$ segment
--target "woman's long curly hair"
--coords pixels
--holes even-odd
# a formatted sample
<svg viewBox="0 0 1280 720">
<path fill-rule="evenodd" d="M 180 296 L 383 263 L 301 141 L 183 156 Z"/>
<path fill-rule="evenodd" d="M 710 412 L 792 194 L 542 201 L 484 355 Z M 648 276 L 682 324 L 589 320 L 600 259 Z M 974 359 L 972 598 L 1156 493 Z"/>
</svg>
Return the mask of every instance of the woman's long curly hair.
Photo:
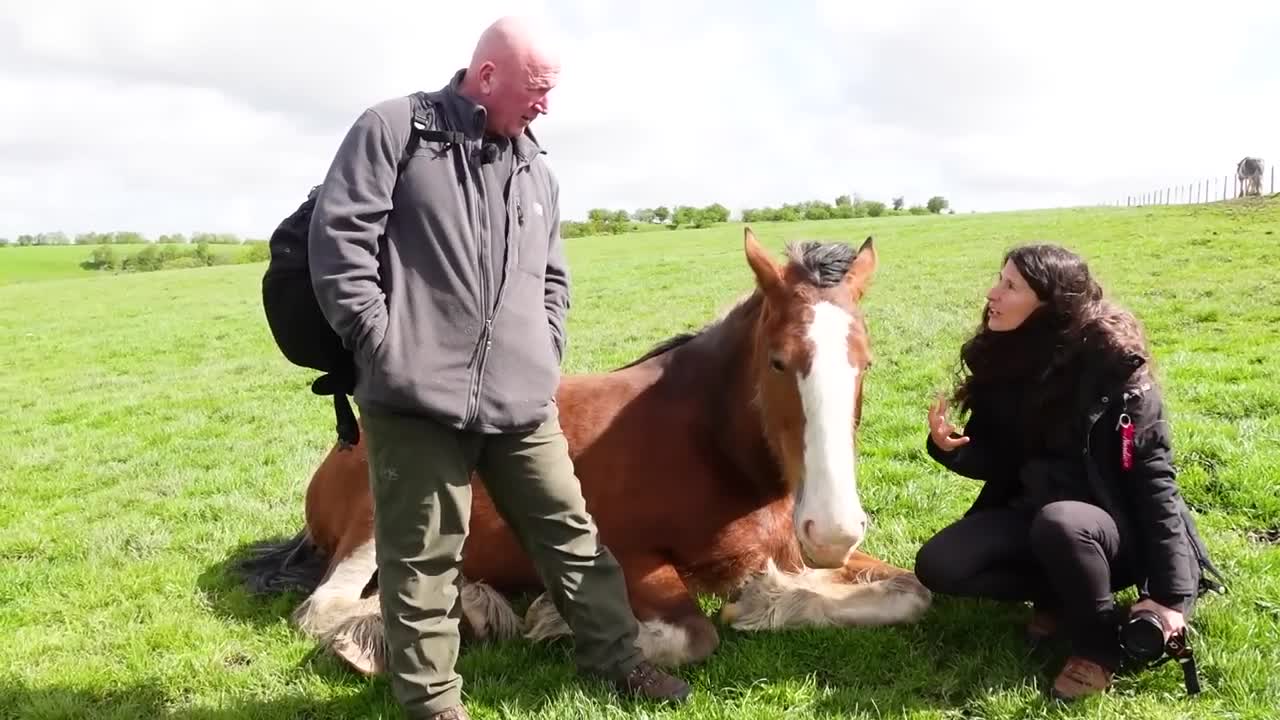
<svg viewBox="0 0 1280 720">
<path fill-rule="evenodd" d="M 1103 298 L 1104 293 L 1081 256 L 1054 244 L 1027 244 L 1008 251 L 1000 265 L 1011 262 L 1043 303 L 1019 327 L 1007 332 L 992 331 L 987 324 L 987 308 L 983 306 L 981 323 L 973 336 L 961 346 L 958 382 L 952 398 L 957 408 L 967 413 L 992 390 L 1022 387 L 1018 411 L 1028 444 L 1041 448 L 1051 434 L 1065 441 L 1076 419 L 1075 402 L 1084 362 L 1100 369 L 1102 382 L 1128 378 L 1138 364 L 1146 371 L 1150 355 L 1141 326 L 1132 314 Z"/>
</svg>

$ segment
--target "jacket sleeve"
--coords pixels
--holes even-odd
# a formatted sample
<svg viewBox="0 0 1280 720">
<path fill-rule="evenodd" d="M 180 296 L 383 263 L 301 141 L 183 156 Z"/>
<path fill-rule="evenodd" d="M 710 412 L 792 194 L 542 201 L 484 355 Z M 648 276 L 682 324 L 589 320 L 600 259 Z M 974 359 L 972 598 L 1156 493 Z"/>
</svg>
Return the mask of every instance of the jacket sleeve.
<svg viewBox="0 0 1280 720">
<path fill-rule="evenodd" d="M 1129 415 L 1134 424 L 1133 463 L 1131 470 L 1120 469 L 1121 484 L 1126 490 L 1136 515 L 1135 532 L 1139 536 L 1148 579 L 1148 592 L 1152 599 L 1164 606 L 1176 609 L 1197 591 L 1183 519 L 1179 507 L 1169 428 L 1162 403 L 1157 396 L 1148 396 L 1135 408 L 1131 408 Z"/>
<path fill-rule="evenodd" d="M 949 452 L 943 450 L 933 441 L 931 433 L 926 435 L 926 449 L 933 459 L 953 472 L 968 478 L 983 481 L 1001 480 L 1009 477 L 1013 469 L 1004 454 L 1002 444 L 991 430 L 980 409 L 975 409 L 964 428 L 964 435 L 969 437 L 969 442 Z"/>
<path fill-rule="evenodd" d="M 383 233 L 395 183 L 397 144 L 384 120 L 371 108 L 357 119 L 341 143 L 317 196 L 309 231 L 309 258 L 312 281 L 321 310 L 346 347 L 366 362 L 386 332 L 387 310 L 380 282 L 378 259 L 379 239 Z"/>
<path fill-rule="evenodd" d="M 569 272 L 560 227 L 559 187 L 557 182 L 553 177 L 552 181 L 547 263 L 545 272 L 544 303 L 550 326 L 558 363 L 562 360 L 567 341 L 566 332 L 566 321 L 570 303 Z"/>
</svg>

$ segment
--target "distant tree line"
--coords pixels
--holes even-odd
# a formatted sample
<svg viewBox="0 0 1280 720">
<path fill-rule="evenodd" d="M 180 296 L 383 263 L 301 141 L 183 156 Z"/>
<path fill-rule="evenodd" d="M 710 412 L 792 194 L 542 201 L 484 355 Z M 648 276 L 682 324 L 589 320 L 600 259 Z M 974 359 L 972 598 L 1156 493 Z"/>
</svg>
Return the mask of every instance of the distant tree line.
<svg viewBox="0 0 1280 720">
<path fill-rule="evenodd" d="M 719 202 L 702 207 L 685 205 L 642 208 L 632 211 L 602 208 L 590 209 L 586 221 L 562 221 L 561 234 L 566 238 L 594 235 L 613 234 L 652 229 L 703 228 L 729 221 L 730 210 Z M 880 201 L 866 200 L 857 195 L 841 195 L 831 203 L 819 200 L 783 204 L 779 207 L 748 208 L 741 211 L 740 218 L 743 222 L 780 222 L 908 215 L 940 214 L 950 206 L 945 197 L 933 195 L 925 204 L 906 207 L 904 197 L 894 197 L 889 206 Z M 153 244 L 148 237 L 136 232 L 80 233 L 73 238 L 62 232 L 19 235 L 15 243 L 0 237 L 0 247 L 11 245 L 118 245 Z M 243 239 L 233 233 L 200 233 L 188 237 L 180 233 L 160 235 L 153 243 L 161 245 L 232 245 L 262 243 L 266 241 Z"/>
<path fill-rule="evenodd" d="M 940 214 L 950 206 L 943 196 L 932 196 L 924 205 L 913 205 L 905 208 L 905 197 L 893 197 L 891 207 L 880 201 L 864 199 L 857 195 L 840 195 L 832 204 L 819 200 L 785 204 L 780 207 L 751 208 L 743 210 L 741 219 L 745 222 L 787 221 L 842 219 L 908 214 L 913 215 Z"/>
<path fill-rule="evenodd" d="M 81 267 L 88 270 L 138 272 L 246 263 L 265 262 L 271 257 L 267 241 L 248 241 L 244 249 L 213 249 L 212 244 L 207 242 L 183 245 L 172 243 L 148 243 L 132 253 L 121 252 L 113 244 L 103 244 L 94 249 L 88 259 L 81 263 Z"/>
<path fill-rule="evenodd" d="M 561 236 L 567 238 L 603 234 L 619 234 L 645 228 L 701 228 L 728 221 L 730 212 L 728 208 L 718 203 L 702 207 L 683 205 L 675 206 L 674 211 L 666 206 L 639 209 L 632 212 L 599 208 L 589 210 L 587 221 L 566 221 L 561 223 Z"/>
<path fill-rule="evenodd" d="M 152 239 L 141 233 L 129 231 L 107 232 L 102 233 L 94 232 L 79 233 L 73 237 L 61 231 L 19 235 L 13 243 L 4 238 L 0 238 L 0 246 L 14 245 L 19 246 L 50 245 L 125 245 L 151 243 Z M 255 242 L 231 233 L 219 233 L 197 232 L 188 237 L 182 233 L 161 235 L 153 242 L 161 244 L 240 244 Z"/>
<path fill-rule="evenodd" d="M 700 208 L 686 205 L 676 206 L 674 211 L 665 206 L 638 209 L 632 212 L 600 208 L 590 209 L 586 221 L 566 221 L 561 223 L 561 235 L 566 238 L 590 235 L 619 234 L 638 230 L 653 229 L 701 228 L 728 221 L 731 213 L 725 206 L 717 203 Z M 778 222 L 906 215 L 940 214 L 949 208 L 949 202 L 942 196 L 931 197 L 925 204 L 906 207 L 904 196 L 894 197 L 890 207 L 880 201 L 867 201 L 856 195 L 841 195 L 832 203 L 819 200 L 785 204 L 780 207 L 748 208 L 741 211 L 740 219 L 744 222 Z"/>
<path fill-rule="evenodd" d="M 15 246 L 98 245 L 79 266 L 88 270 L 137 272 L 231 264 L 262 262 L 271 258 L 267 240 L 241 238 L 237 234 L 197 232 L 188 237 L 183 234 L 163 234 L 153 240 L 142 233 L 128 231 L 99 233 L 93 232 L 80 233 L 72 237 L 61 231 L 19 235 L 15 243 L 0 237 L 0 247 Z M 135 248 L 131 252 L 123 246 Z M 242 246 L 234 249 L 225 246 Z"/>
</svg>

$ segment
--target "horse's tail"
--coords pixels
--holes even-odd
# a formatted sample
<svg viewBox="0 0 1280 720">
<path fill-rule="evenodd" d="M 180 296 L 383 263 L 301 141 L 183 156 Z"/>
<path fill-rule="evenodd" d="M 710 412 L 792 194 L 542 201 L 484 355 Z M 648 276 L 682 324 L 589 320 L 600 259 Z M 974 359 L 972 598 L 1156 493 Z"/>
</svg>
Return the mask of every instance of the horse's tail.
<svg viewBox="0 0 1280 720">
<path fill-rule="evenodd" d="M 248 556 L 238 562 L 235 569 L 241 580 L 253 594 L 275 594 L 297 589 L 309 596 L 320 583 L 327 569 L 327 557 L 323 550 L 310 539 L 304 528 L 288 540 L 266 540 L 256 543 L 249 548 Z"/>
</svg>

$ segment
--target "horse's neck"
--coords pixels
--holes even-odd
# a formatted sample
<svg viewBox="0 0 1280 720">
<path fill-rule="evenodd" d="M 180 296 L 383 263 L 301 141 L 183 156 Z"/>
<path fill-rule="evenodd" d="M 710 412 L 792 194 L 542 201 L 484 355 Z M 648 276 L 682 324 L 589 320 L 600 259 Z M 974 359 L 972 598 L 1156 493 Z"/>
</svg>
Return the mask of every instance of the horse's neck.
<svg viewBox="0 0 1280 720">
<path fill-rule="evenodd" d="M 742 302 L 717 323 L 677 347 L 637 364 L 625 372 L 652 373 L 652 380 L 645 380 L 643 393 L 662 398 L 662 403 L 678 403 L 686 406 L 694 431 L 707 433 L 710 447 L 740 474 L 745 475 L 764 497 L 773 497 L 785 492 L 780 465 L 767 442 L 755 385 L 754 331 L 760 308 L 760 297 L 752 296 Z M 664 429 L 671 432 L 688 432 L 689 428 L 671 424 Z"/>
<path fill-rule="evenodd" d="M 780 463 L 766 437 L 761 413 L 765 410 L 755 401 L 756 393 L 753 376 L 744 368 L 738 368 L 733 390 L 723 396 L 721 415 L 728 420 L 722 424 L 717 441 L 718 449 L 731 461 L 741 474 L 747 476 L 763 495 L 770 497 L 785 493 L 785 484 Z"/>
<path fill-rule="evenodd" d="M 780 463 L 768 443 L 761 414 L 764 410 L 759 403 L 754 354 L 754 335 L 757 315 L 749 306 L 741 309 L 741 314 L 727 318 L 715 345 L 716 362 L 709 377 L 717 378 L 719 386 L 716 391 L 706 396 L 706 410 L 714 419 L 715 444 L 720 453 L 764 495 L 771 496 L 785 492 Z"/>
</svg>

